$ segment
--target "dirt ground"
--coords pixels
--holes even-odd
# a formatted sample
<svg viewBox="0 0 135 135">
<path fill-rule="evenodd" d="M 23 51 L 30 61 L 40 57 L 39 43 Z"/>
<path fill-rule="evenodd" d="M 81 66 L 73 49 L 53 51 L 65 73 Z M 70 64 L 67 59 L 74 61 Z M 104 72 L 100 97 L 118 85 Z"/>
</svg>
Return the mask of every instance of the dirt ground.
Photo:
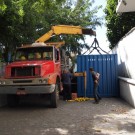
<svg viewBox="0 0 135 135">
<path fill-rule="evenodd" d="M 14 108 L 10 108 L 6 106 L 0 108 L 0 135 L 135 135 L 135 109 L 131 107 L 131 106 L 121 99 L 117 98 L 103 98 L 99 104 L 93 104 L 92 100 L 80 102 L 71 102 L 60 100 L 58 108 L 54 109 L 49 107 L 48 103 L 44 102 L 46 100 L 42 99 L 38 99 L 28 100 L 22 101 L 18 107 Z"/>
</svg>

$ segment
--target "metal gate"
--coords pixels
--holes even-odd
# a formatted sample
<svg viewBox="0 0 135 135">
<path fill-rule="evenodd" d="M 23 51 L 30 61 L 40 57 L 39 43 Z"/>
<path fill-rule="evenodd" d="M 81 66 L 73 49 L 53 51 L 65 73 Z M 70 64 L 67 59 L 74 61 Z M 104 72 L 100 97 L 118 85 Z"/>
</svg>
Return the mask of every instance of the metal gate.
<svg viewBox="0 0 135 135">
<path fill-rule="evenodd" d="M 77 58 L 77 72 L 82 72 L 86 71 L 87 75 L 87 82 L 86 89 L 84 89 L 84 78 L 82 77 L 78 77 L 77 80 L 77 92 L 79 97 L 82 97 L 86 95 L 88 97 L 93 97 L 93 84 L 92 77 L 89 71 L 89 68 L 92 67 L 94 68 L 94 70 L 100 73 L 100 78 L 98 90 L 101 96 L 104 97 L 115 97 L 119 96 L 118 86 L 117 68 L 117 56 L 116 54 L 113 54 L 109 55 L 78 55 Z"/>
</svg>

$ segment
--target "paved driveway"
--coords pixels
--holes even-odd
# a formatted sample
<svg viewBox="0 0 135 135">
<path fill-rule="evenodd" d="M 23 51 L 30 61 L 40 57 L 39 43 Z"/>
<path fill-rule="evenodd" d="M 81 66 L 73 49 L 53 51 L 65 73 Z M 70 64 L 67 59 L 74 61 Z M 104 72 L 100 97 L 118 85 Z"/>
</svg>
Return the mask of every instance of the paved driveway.
<svg viewBox="0 0 135 135">
<path fill-rule="evenodd" d="M 125 102 L 123 100 L 115 98 L 103 98 L 99 104 L 93 104 L 92 101 L 76 102 L 68 102 L 60 100 L 59 102 L 59 106 L 57 109 L 49 108 L 48 104 L 44 104 L 42 98 L 42 101 L 38 99 L 31 101 L 23 101 L 18 107 L 14 108 L 4 107 L 0 108 L 0 135 L 114 135 L 112 134 L 119 135 L 135 135 L 135 110 Z"/>
</svg>

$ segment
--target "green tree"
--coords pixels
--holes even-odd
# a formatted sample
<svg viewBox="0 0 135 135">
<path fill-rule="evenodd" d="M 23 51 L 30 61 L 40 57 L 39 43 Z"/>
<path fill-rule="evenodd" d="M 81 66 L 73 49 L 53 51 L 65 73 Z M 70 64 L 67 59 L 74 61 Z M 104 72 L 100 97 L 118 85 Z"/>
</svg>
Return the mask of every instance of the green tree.
<svg viewBox="0 0 135 135">
<path fill-rule="evenodd" d="M 0 30 L 0 43 L 5 46 L 5 54 L 6 58 L 5 58 L 7 61 L 7 56 L 8 50 L 12 50 L 13 44 L 17 42 L 18 41 L 16 35 L 18 25 L 22 22 L 22 20 L 24 13 L 22 9 L 23 3 L 24 3 L 23 0 L 17 1 L 3 0 L 2 2 L 1 0 L 0 13 L 0 23 L 1 21 Z"/>
<path fill-rule="evenodd" d="M 101 25 L 100 18 L 97 17 L 96 14 L 98 10 L 101 7 L 95 7 L 95 9 L 92 9 L 92 7 L 93 1 L 87 0 L 77 0 L 72 2 L 70 1 L 62 2 L 61 4 L 55 5 L 55 14 L 53 14 L 54 10 L 47 12 L 45 18 L 50 18 L 47 20 L 49 23 L 49 25 L 56 25 L 60 24 L 67 25 L 72 25 L 76 26 L 81 25 L 79 26 L 95 29 L 95 28 L 97 25 Z M 85 41 L 85 36 L 71 35 L 60 35 L 62 36 L 55 37 L 50 40 L 55 41 L 57 41 L 61 39 L 62 40 L 66 41 L 66 45 L 63 47 L 65 48 L 69 51 L 81 54 L 82 50 L 84 47 L 88 48 L 88 45 L 83 42 L 79 42 L 80 40 Z M 46 29 L 42 29 L 42 34 L 45 33 Z"/>
<path fill-rule="evenodd" d="M 5 46 L 5 59 L 7 62 L 8 51 L 13 52 L 17 46 L 21 46 L 21 44 L 26 43 L 30 43 L 34 41 L 33 39 L 37 36 L 36 34 L 36 30 L 38 22 L 38 20 L 41 21 L 40 13 L 41 11 L 36 9 L 39 8 L 40 10 L 40 7 L 42 4 L 44 2 L 40 0 L 40 1 L 36 2 L 34 0 L 28 1 L 30 0 L 4 0 L 2 1 L 2 5 L 0 8 L 0 23 L 1 21 L 0 30 L 0 43 Z M 39 3 L 41 1 L 41 5 Z"/>
<path fill-rule="evenodd" d="M 118 14 L 116 13 L 116 9 L 118 0 L 108 0 L 107 3 L 106 10 L 105 8 L 106 19 L 107 33 L 107 37 L 110 43 L 110 48 L 112 49 L 125 34 L 135 26 L 135 12 L 130 13 L 126 13 Z"/>
<path fill-rule="evenodd" d="M 75 0 L 71 2 L 71 0 L 37 0 L 39 1 L 31 0 L 3 0 L 1 1 L 0 12 L 0 23 L 1 21 L 0 30 L 0 43 L 2 43 L 5 47 L 6 52 L 12 51 L 18 46 L 25 43 L 31 43 L 33 42 L 42 35 L 50 30 L 51 26 L 56 25 L 62 24 L 65 25 L 79 25 L 83 27 L 88 27 L 94 29 L 97 25 L 101 25 L 101 23 L 100 19 L 96 15 L 97 12 L 100 7 L 96 7 L 92 9 L 93 0 Z M 71 35 L 63 35 L 59 36 L 55 36 L 55 37 L 50 39 L 50 41 L 54 41 L 65 40 L 66 42 L 65 49 L 72 52 L 80 54 L 83 48 L 89 46 L 84 42 L 80 42 L 80 40 L 84 41 L 85 40 L 85 36 Z"/>
</svg>

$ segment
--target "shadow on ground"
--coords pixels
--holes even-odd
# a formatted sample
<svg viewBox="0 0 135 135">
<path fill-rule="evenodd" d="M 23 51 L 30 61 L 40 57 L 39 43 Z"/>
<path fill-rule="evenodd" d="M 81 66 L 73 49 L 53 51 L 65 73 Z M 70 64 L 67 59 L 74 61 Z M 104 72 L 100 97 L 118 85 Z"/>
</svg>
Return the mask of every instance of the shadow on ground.
<svg viewBox="0 0 135 135">
<path fill-rule="evenodd" d="M 135 130 L 135 110 L 123 100 L 116 98 L 105 98 L 98 104 L 93 104 L 93 101 L 77 102 L 69 102 L 61 100 L 60 99 L 58 108 L 54 109 L 49 107 L 49 103 L 44 100 L 44 98 L 40 99 L 34 99 L 32 100 L 26 100 L 22 101 L 18 107 L 14 108 L 10 108 L 6 106 L 1 108 L 0 109 L 0 134 L 5 135 L 61 135 L 111 135 L 116 134 L 127 135 L 134 134 Z"/>
</svg>

